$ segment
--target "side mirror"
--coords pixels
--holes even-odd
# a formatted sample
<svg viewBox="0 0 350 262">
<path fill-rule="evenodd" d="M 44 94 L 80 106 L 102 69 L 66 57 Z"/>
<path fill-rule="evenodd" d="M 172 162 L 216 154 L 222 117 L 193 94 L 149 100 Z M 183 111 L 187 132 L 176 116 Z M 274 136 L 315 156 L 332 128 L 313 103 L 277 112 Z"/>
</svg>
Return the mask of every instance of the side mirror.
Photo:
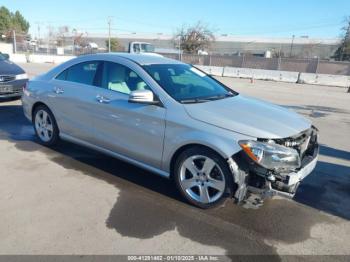
<svg viewBox="0 0 350 262">
<path fill-rule="evenodd" d="M 134 90 L 136 91 L 132 91 L 129 95 L 129 102 L 132 103 L 137 103 L 144 104 L 155 105 L 159 104 L 159 101 L 154 99 L 154 95 L 152 91 L 148 90 Z"/>
</svg>

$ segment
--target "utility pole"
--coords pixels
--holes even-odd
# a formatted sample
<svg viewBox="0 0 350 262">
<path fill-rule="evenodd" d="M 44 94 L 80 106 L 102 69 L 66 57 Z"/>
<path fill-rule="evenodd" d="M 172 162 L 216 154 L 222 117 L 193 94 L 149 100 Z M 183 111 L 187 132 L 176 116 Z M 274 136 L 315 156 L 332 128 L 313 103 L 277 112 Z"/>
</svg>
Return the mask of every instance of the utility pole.
<svg viewBox="0 0 350 262">
<path fill-rule="evenodd" d="M 37 26 L 37 42 L 35 48 L 34 46 L 34 51 L 35 51 L 39 50 L 40 42 L 40 30 L 41 30 L 40 26 L 40 22 L 36 22 Z"/>
<path fill-rule="evenodd" d="M 111 52 L 111 28 L 112 18 L 110 17 L 108 17 L 108 31 L 109 29 L 108 36 L 108 52 Z"/>
<path fill-rule="evenodd" d="M 178 41 L 179 51 L 179 60 L 181 61 L 182 60 L 181 55 L 181 51 L 182 53 L 181 48 L 181 35 L 177 36 L 179 37 L 179 43 Z"/>
<path fill-rule="evenodd" d="M 49 56 L 50 52 L 50 41 L 51 31 L 51 27 L 49 24 L 48 29 L 48 36 L 47 49 L 47 53 Z"/>
<path fill-rule="evenodd" d="M 14 53 L 17 53 L 17 48 L 16 37 L 16 33 L 14 29 L 13 31 L 13 43 Z"/>
<path fill-rule="evenodd" d="M 282 47 L 282 43 L 280 43 L 279 50 L 279 52 L 278 57 L 281 58 Z"/>
<path fill-rule="evenodd" d="M 292 39 L 290 53 L 290 57 L 292 57 L 293 52 L 293 48 L 295 36 L 296 35 L 292 35 Z"/>
<path fill-rule="evenodd" d="M 40 28 L 41 30 L 40 26 L 40 22 L 36 22 L 37 26 L 37 36 L 38 42 L 40 39 Z"/>
</svg>

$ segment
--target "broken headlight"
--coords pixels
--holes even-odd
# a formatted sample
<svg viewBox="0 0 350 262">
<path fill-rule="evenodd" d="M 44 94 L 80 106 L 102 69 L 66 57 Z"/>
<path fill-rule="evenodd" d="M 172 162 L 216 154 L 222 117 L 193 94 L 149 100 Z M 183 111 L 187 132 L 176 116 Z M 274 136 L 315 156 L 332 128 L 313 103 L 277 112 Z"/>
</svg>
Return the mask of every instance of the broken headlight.
<svg viewBox="0 0 350 262">
<path fill-rule="evenodd" d="M 269 143 L 261 142 L 250 140 L 246 140 L 242 141 L 239 141 L 239 144 L 247 155 L 251 159 L 258 164 L 267 169 L 274 170 L 284 169 L 290 170 L 294 169 L 299 168 L 301 164 L 300 157 L 297 150 L 283 146 L 273 143 Z"/>
</svg>

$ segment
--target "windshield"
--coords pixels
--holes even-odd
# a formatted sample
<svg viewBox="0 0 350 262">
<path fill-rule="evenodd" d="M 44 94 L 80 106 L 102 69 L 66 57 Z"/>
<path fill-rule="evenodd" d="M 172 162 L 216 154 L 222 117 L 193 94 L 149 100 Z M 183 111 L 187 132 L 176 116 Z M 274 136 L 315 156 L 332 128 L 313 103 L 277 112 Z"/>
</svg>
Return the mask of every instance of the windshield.
<svg viewBox="0 0 350 262">
<path fill-rule="evenodd" d="M 141 48 L 142 52 L 153 53 L 155 50 L 154 46 L 150 44 L 141 44 Z"/>
<path fill-rule="evenodd" d="M 143 67 L 158 83 L 168 94 L 176 100 L 182 103 L 193 103 L 204 102 L 221 99 L 234 96 L 236 93 L 201 71 L 189 65 L 183 64 L 158 64 L 156 65 L 147 65 Z"/>
</svg>

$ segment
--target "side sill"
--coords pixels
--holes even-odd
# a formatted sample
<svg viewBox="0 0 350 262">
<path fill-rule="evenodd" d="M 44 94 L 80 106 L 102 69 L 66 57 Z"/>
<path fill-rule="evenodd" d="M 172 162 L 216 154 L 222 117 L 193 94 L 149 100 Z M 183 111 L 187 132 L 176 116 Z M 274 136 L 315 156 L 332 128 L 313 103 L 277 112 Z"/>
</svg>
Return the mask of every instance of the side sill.
<svg viewBox="0 0 350 262">
<path fill-rule="evenodd" d="M 116 158 L 134 165 L 151 172 L 161 176 L 169 179 L 170 178 L 170 174 L 169 173 L 154 167 L 148 165 L 138 161 L 125 156 L 114 152 L 107 149 L 102 148 L 87 142 L 73 137 L 62 133 L 60 133 L 60 138 L 67 141 L 87 147 L 94 150 L 102 153 Z"/>
</svg>

